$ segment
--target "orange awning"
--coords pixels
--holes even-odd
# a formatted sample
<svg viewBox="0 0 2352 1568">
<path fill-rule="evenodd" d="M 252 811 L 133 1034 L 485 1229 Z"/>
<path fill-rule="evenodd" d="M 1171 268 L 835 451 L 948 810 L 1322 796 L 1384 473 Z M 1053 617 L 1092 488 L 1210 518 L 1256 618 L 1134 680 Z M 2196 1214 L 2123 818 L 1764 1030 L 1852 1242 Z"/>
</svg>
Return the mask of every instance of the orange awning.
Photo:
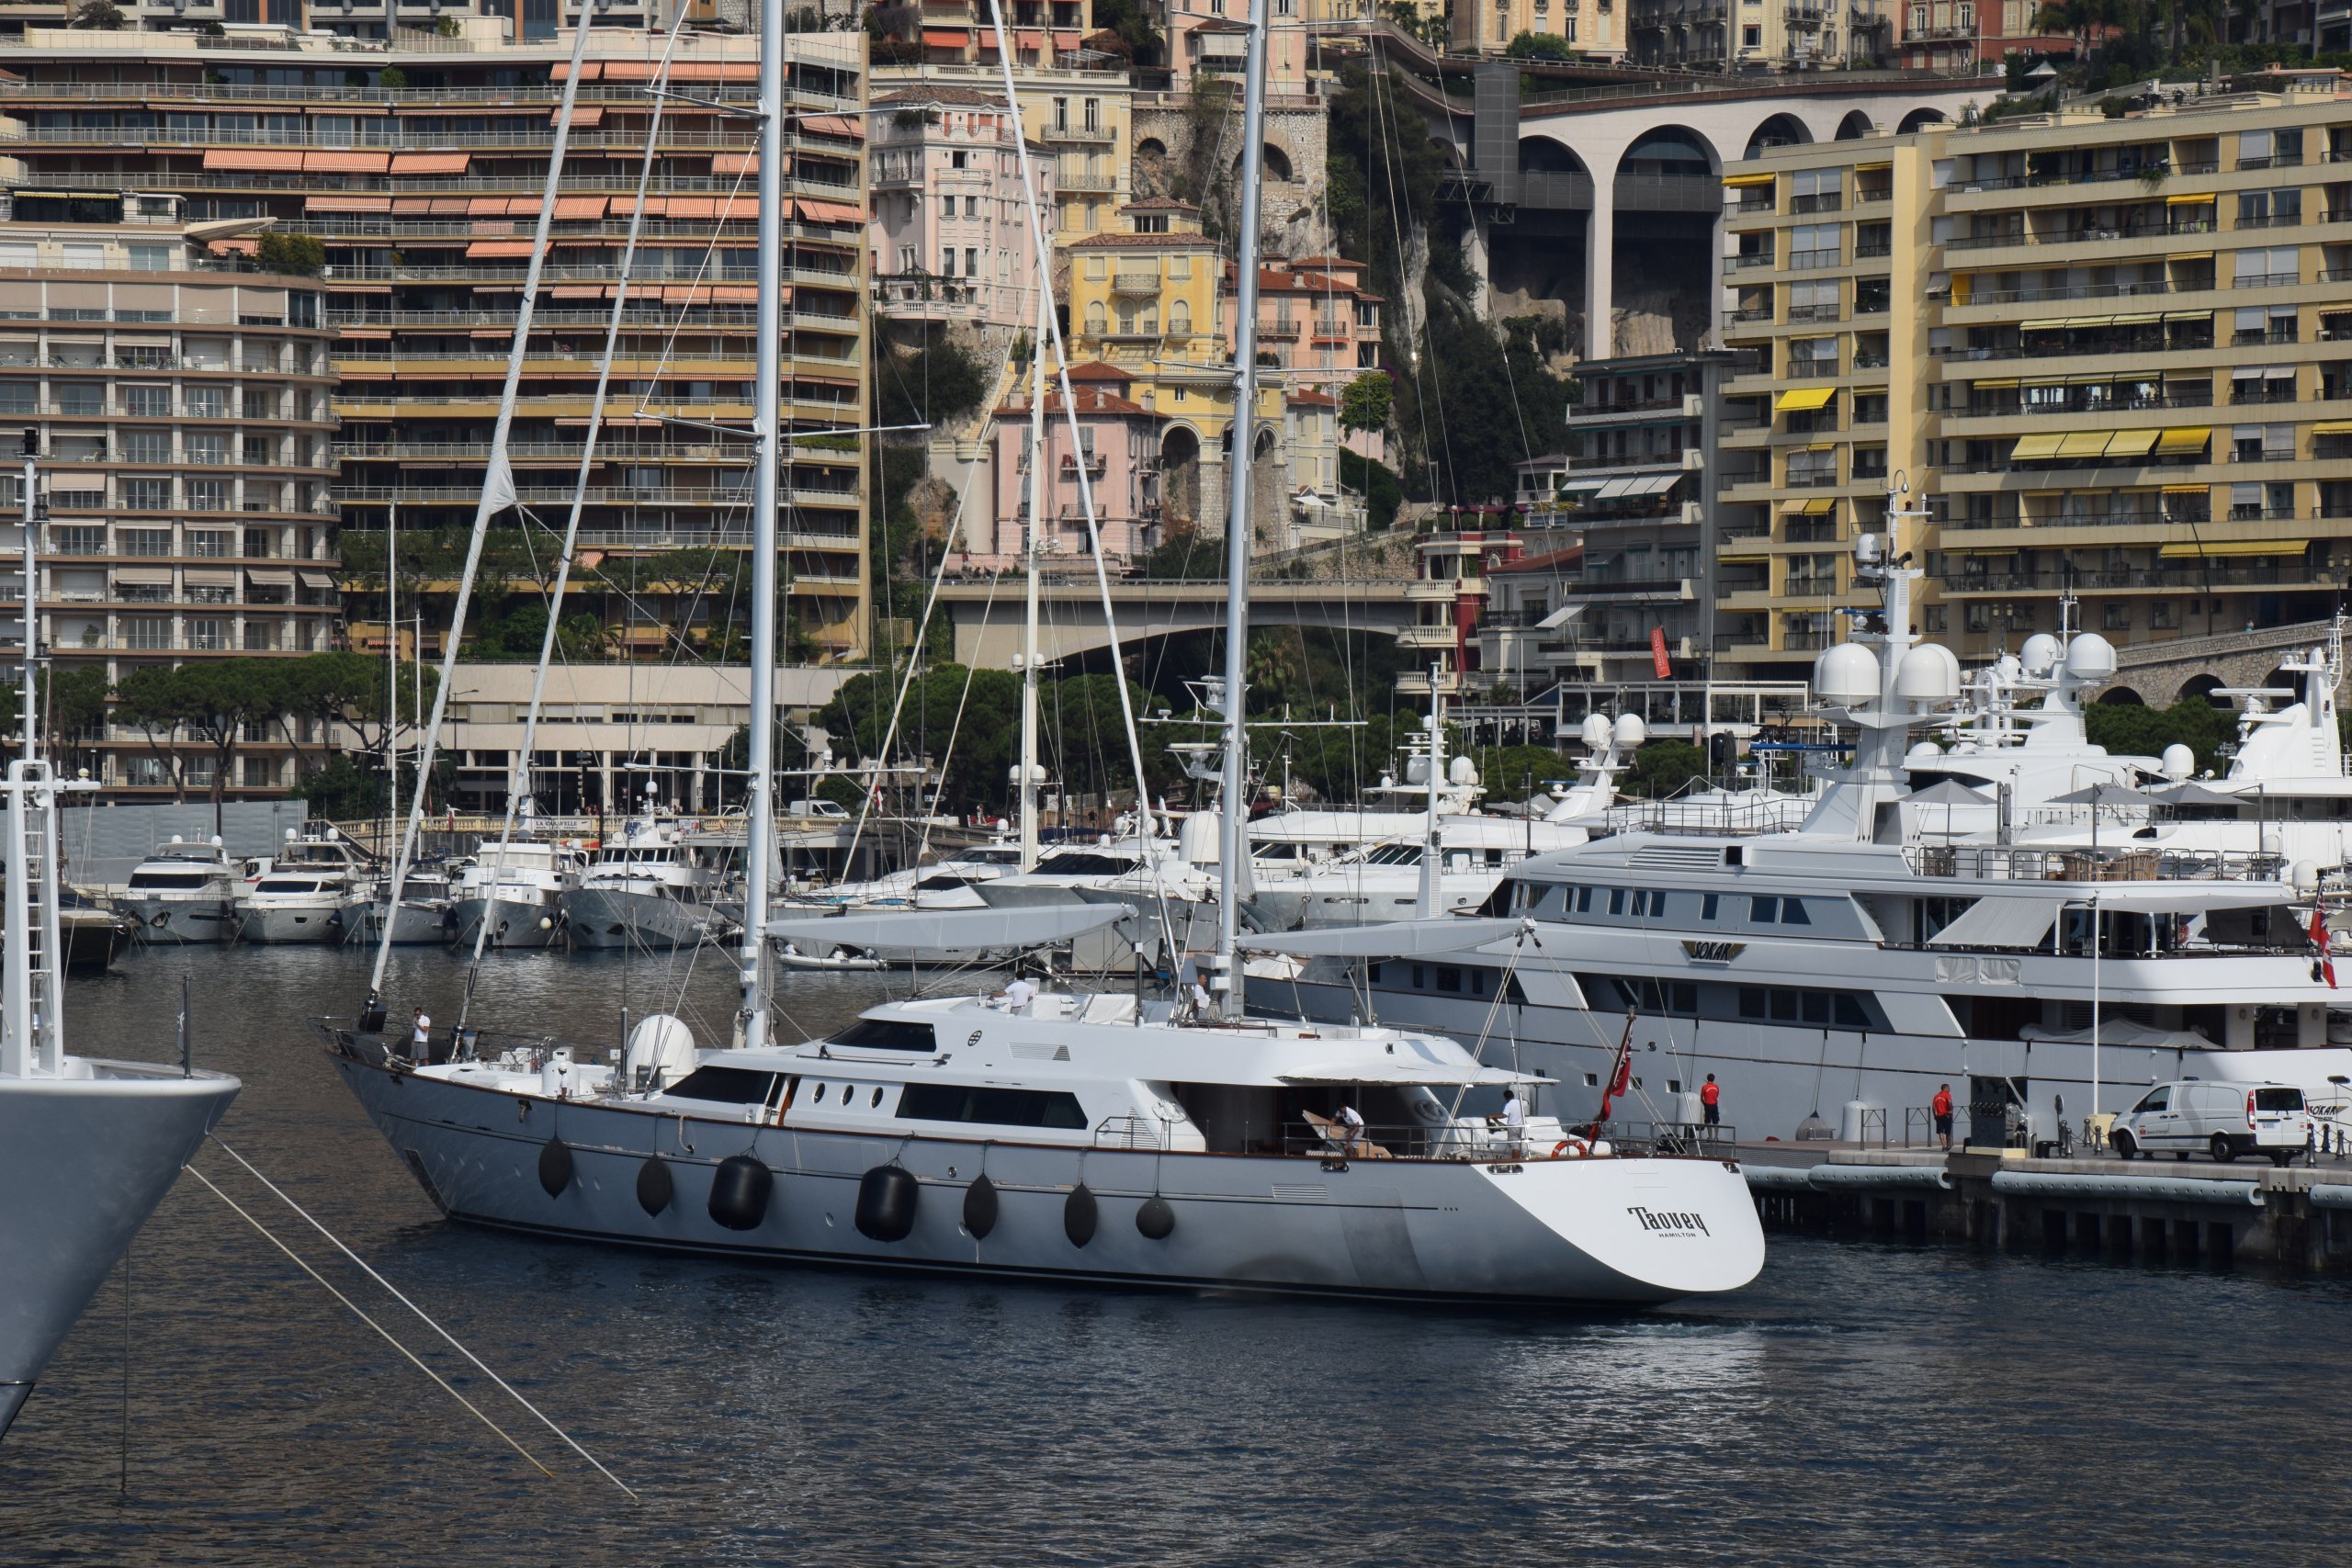
<svg viewBox="0 0 2352 1568">
<path fill-rule="evenodd" d="M 387 152 L 335 151 L 310 151 L 302 154 L 302 172 L 353 173 L 387 173 L 392 155 Z"/>
<path fill-rule="evenodd" d="M 553 298 L 560 299 L 596 299 L 611 298 L 612 286 L 599 285 L 566 285 L 554 287 L 550 291 Z"/>
<path fill-rule="evenodd" d="M 360 195 L 342 196 L 312 196 L 306 197 L 306 211 L 312 213 L 349 212 L 390 212 L 392 209 L 392 199 L 389 195 Z"/>
<path fill-rule="evenodd" d="M 605 214 L 608 198 L 601 196 L 584 197 L 558 197 L 552 216 L 559 220 L 578 220 L 602 219 Z"/>
<path fill-rule="evenodd" d="M 713 175 L 757 175 L 760 158 L 757 153 L 722 153 L 715 154 L 712 163 Z"/>
<path fill-rule="evenodd" d="M 210 242 L 210 249 L 217 253 L 253 255 L 257 254 L 257 239 L 247 237 L 220 239 Z"/>
<path fill-rule="evenodd" d="M 469 199 L 463 197 L 436 197 L 424 199 L 424 204 L 415 209 L 440 215 L 462 215 L 469 212 Z M 413 209 L 403 206 L 400 209 L 404 211 Z"/>
<path fill-rule="evenodd" d="M 1077 30 L 1065 31 L 1057 30 L 1054 35 L 1057 52 L 1075 51 L 1080 48 L 1081 35 Z"/>
<path fill-rule="evenodd" d="M 393 198 L 392 209 L 395 213 L 407 214 L 424 214 L 434 209 L 433 199 L 422 197 L 398 197 Z M 462 212 L 465 209 L 464 198 L 457 198 L 457 210 Z"/>
<path fill-rule="evenodd" d="M 1041 51 L 1045 48 L 1045 35 L 1041 30 L 1024 29 L 1015 33 L 1016 48 L 1020 50 Z"/>
<path fill-rule="evenodd" d="M 289 167 L 297 155 L 278 150 L 214 148 L 205 152 L 203 167 L 208 170 L 273 170 Z"/>
<path fill-rule="evenodd" d="M 656 62 L 638 61 L 609 61 L 604 64 L 604 79 L 609 81 L 650 82 L 655 78 Z"/>
<path fill-rule="evenodd" d="M 503 215 L 506 212 L 508 198 L 504 197 L 473 197 L 466 198 L 466 211 L 477 215 Z"/>
<path fill-rule="evenodd" d="M 966 46 L 969 35 L 962 29 L 933 28 L 923 28 L 922 33 L 922 41 L 926 47 L 952 49 L 960 49 Z"/>
<path fill-rule="evenodd" d="M 400 152 L 392 156 L 390 172 L 396 175 L 463 175 L 468 172 L 470 156 L 469 152 Z"/>
<path fill-rule="evenodd" d="M 600 126 L 605 114 L 605 108 L 600 106 L 575 106 L 571 123 L 575 129 L 592 129 Z M 550 110 L 549 118 L 551 125 L 560 122 L 560 106 L 555 109 Z"/>
<path fill-rule="evenodd" d="M 671 71 L 672 79 L 681 81 L 733 81 L 754 82 L 758 79 L 759 66 L 755 60 L 739 61 L 689 61 L 674 62 Z"/>
<path fill-rule="evenodd" d="M 534 249 L 532 242 L 514 240 L 489 240 L 469 242 L 466 253 L 469 259 L 497 259 L 527 258 Z"/>
<path fill-rule="evenodd" d="M 795 198 L 798 214 L 803 220 L 823 224 L 863 225 L 866 217 L 858 208 L 842 203 L 805 198 Z"/>
<path fill-rule="evenodd" d="M 818 115 L 803 118 L 798 123 L 802 130 L 861 141 L 865 138 L 862 126 L 848 118 L 832 115 Z"/>
<path fill-rule="evenodd" d="M 582 63 L 580 79 L 583 81 L 591 81 L 598 79 L 604 68 L 604 62 L 589 61 Z M 559 61 L 552 66 L 551 80 L 558 82 L 565 81 L 570 76 L 570 62 Z"/>
</svg>

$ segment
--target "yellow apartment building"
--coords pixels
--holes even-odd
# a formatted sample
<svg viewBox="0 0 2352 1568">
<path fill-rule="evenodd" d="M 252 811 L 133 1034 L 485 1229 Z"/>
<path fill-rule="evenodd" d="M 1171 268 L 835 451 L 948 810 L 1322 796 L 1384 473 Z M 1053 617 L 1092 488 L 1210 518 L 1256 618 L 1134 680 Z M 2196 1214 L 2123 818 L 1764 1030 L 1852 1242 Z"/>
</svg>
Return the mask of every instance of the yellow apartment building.
<svg viewBox="0 0 2352 1568">
<path fill-rule="evenodd" d="M 2076 624 L 2125 644 L 2324 617 L 2352 570 L 2352 94 L 2333 75 L 2197 97 L 2111 119 L 2095 111 L 1774 150 L 1727 170 L 1721 334 L 1738 360 L 1726 391 L 1716 631 L 1725 664 L 1792 669 L 1843 635 L 1844 611 L 1869 601 L 1851 582 L 1851 539 L 1882 517 L 1889 475 L 1904 472 L 1929 517 L 1898 543 L 1922 564 L 1921 629 L 1974 662 L 2057 626 L 2063 596 L 2080 601 Z"/>
</svg>

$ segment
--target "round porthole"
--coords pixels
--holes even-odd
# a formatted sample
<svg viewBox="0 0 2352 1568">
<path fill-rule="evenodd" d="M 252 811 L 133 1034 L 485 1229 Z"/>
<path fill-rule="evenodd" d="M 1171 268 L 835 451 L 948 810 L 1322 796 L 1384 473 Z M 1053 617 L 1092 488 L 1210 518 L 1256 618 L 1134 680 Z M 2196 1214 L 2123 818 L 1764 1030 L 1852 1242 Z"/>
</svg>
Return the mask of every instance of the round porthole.
<svg viewBox="0 0 2352 1568">
<path fill-rule="evenodd" d="M 870 1105 L 875 1108 L 878 1108 L 882 1102 L 884 1095 L 884 1089 L 880 1087 L 876 1087 L 871 1091 Z"/>
<path fill-rule="evenodd" d="M 814 1103 L 822 1104 L 825 1100 L 828 1085 L 820 1084 L 815 1091 Z"/>
</svg>

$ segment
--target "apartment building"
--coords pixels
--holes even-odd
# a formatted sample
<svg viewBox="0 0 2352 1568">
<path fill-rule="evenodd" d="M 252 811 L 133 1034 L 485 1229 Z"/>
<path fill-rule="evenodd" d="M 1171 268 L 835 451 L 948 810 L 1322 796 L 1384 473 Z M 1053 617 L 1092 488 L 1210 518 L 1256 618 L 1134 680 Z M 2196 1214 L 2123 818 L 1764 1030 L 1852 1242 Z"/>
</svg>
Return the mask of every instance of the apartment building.
<svg viewBox="0 0 2352 1568">
<path fill-rule="evenodd" d="M 1900 0 L 1898 52 L 1902 68 L 1958 73 L 1986 66 L 1997 66 L 2011 54 L 2074 54 L 2078 40 L 2064 33 L 2051 33 L 2034 25 L 2049 7 L 2036 0 Z M 1892 8 L 1894 0 L 1882 0 Z"/>
<path fill-rule="evenodd" d="M 0 194 L 0 426 L 22 425 L 40 458 L 45 517 L 37 588 L 39 638 L 60 673 L 96 668 L 114 685 L 141 666 L 251 655 L 300 655 L 334 647 L 339 620 L 331 443 L 334 377 L 322 289 L 317 279 L 266 274 L 212 250 L 247 223 L 187 224 L 176 196 L 21 187 Z M 80 740 L 100 784 L 132 790 L 170 788 L 171 765 L 133 726 L 115 725 Z M 273 732 L 242 746 L 229 789 L 280 795 L 292 781 L 292 752 Z M 21 516 L 20 437 L 9 430 L 0 516 Z M 24 644 L 22 559 L 12 552 L 0 592 L 15 604 L 12 643 Z M 191 785 L 210 786 L 209 754 L 186 758 Z"/>
<path fill-rule="evenodd" d="M 1017 74 L 1023 132 L 1033 145 L 1046 148 L 1051 164 L 1056 242 L 1115 227 L 1115 211 L 1133 191 L 1132 90 L 1122 62 L 1069 55 L 1067 63 L 1022 62 Z M 933 61 L 916 66 L 881 64 L 877 51 L 872 91 L 878 96 L 934 93 L 958 88 L 1001 98 L 1003 80 L 991 49 L 983 64 Z"/>
<path fill-rule="evenodd" d="M 1453 49 L 1457 52 L 1499 54 L 1521 33 L 1555 36 L 1582 53 L 1605 61 L 1628 55 L 1630 4 L 1622 8 L 1618 0 L 1466 0 L 1450 8 Z"/>
<path fill-rule="evenodd" d="M 1768 4 L 1763 0 L 1628 0 L 1629 60 L 1643 65 L 1733 72 L 1771 69 L 1800 70 L 1887 64 L 1892 59 L 1896 0 L 1849 0 L 1842 6 L 1810 0 Z"/>
<path fill-rule="evenodd" d="M 1747 569 L 1719 558 L 1713 536 L 1711 483 L 1715 471 L 1723 384 L 1733 367 L 1730 355 L 1717 353 L 1620 358 L 1578 367 L 1583 399 L 1569 407 L 1566 451 L 1517 464 L 1523 559 L 1496 573 L 1495 591 L 1476 627 L 1483 668 L 1506 673 L 1518 692 L 1538 691 L 1554 682 L 1607 684 L 1701 673 L 1710 651 L 1713 596 L 1726 576 Z M 1670 668 L 1656 668 L 1661 646 Z"/>
<path fill-rule="evenodd" d="M 1091 493 L 1103 558 L 1121 570 L 1129 567 L 1159 543 L 1160 420 L 1132 398 L 1133 377 L 1122 368 L 1096 362 L 1073 366 L 1069 374 L 1076 413 L 1075 439 L 1060 392 L 1049 389 L 1045 400 L 1044 554 L 1075 558 L 1092 553 L 1084 502 Z M 1002 570 L 1019 564 L 1026 525 L 1030 464 L 1032 392 L 1025 367 L 1018 367 L 1015 391 L 992 412 L 989 433 L 993 514 L 986 516 L 976 505 L 966 534 L 972 567 Z"/>
<path fill-rule="evenodd" d="M 2352 95 L 2332 75 L 2302 78 L 2291 91 L 2221 92 L 2124 116 L 2042 117 L 1770 152 L 1729 171 L 1724 340 L 1738 358 L 1727 393 L 1716 632 L 1724 660 L 1789 669 L 1842 637 L 1845 613 L 1867 602 L 1849 575 L 1853 533 L 1878 525 L 1892 475 L 1903 473 L 1929 519 L 1898 542 L 1924 570 L 1921 627 L 1974 662 L 2057 626 L 2064 595 L 2080 600 L 2079 624 L 2125 644 L 2323 617 L 2338 603 L 2352 563 Z"/>
<path fill-rule="evenodd" d="M 1051 231 L 1046 256 L 1039 257 L 1021 163 L 1018 124 L 1001 96 L 962 87 L 928 85 L 876 98 L 870 130 L 870 259 L 877 311 L 886 321 L 916 333 L 958 325 L 987 333 L 1034 333 L 1040 285 L 1049 276 Z M 1030 161 L 1042 206 L 1052 212 L 1055 162 L 1041 143 L 1032 145 Z"/>
<path fill-rule="evenodd" d="M 471 523 L 547 175 L 571 39 L 505 44 L 479 18 L 450 38 L 401 33 L 392 43 L 308 34 L 232 36 L 33 30 L 0 45 L 0 105 L 14 160 L 2 178 L 17 188 L 156 192 L 180 197 L 190 220 L 257 222 L 320 241 L 337 387 L 336 491 L 344 528 L 442 530 Z M 756 128 L 721 108 L 749 106 L 756 95 L 757 41 L 692 34 L 678 42 L 657 140 L 652 127 L 662 36 L 601 26 L 590 39 L 509 446 L 519 504 L 558 528 L 567 514 L 646 147 L 655 144 L 646 210 L 584 513 L 575 592 L 604 612 L 615 650 L 656 654 L 675 634 L 610 581 L 610 558 L 749 546 L 747 443 L 754 354 Z M 786 548 L 794 646 L 803 656 L 843 657 L 863 649 L 869 617 L 862 438 L 867 414 L 865 88 L 861 35 L 795 33 L 791 57 L 785 375 Z M 251 234 L 215 243 L 223 254 L 254 247 Z"/>
</svg>

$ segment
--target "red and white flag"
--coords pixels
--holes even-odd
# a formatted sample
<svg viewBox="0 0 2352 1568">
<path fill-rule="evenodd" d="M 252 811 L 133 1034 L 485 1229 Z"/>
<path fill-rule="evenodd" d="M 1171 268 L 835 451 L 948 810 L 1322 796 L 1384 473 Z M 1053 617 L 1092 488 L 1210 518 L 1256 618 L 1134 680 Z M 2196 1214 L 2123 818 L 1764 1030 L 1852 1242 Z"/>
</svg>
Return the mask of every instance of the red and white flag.
<svg viewBox="0 0 2352 1568">
<path fill-rule="evenodd" d="M 2324 902 L 2315 905 L 2309 931 L 2310 938 L 2319 952 L 2318 968 L 2330 988 L 2336 988 L 2337 983 L 2329 943 L 2329 933 L 2326 927 L 2326 912 Z"/>
</svg>

